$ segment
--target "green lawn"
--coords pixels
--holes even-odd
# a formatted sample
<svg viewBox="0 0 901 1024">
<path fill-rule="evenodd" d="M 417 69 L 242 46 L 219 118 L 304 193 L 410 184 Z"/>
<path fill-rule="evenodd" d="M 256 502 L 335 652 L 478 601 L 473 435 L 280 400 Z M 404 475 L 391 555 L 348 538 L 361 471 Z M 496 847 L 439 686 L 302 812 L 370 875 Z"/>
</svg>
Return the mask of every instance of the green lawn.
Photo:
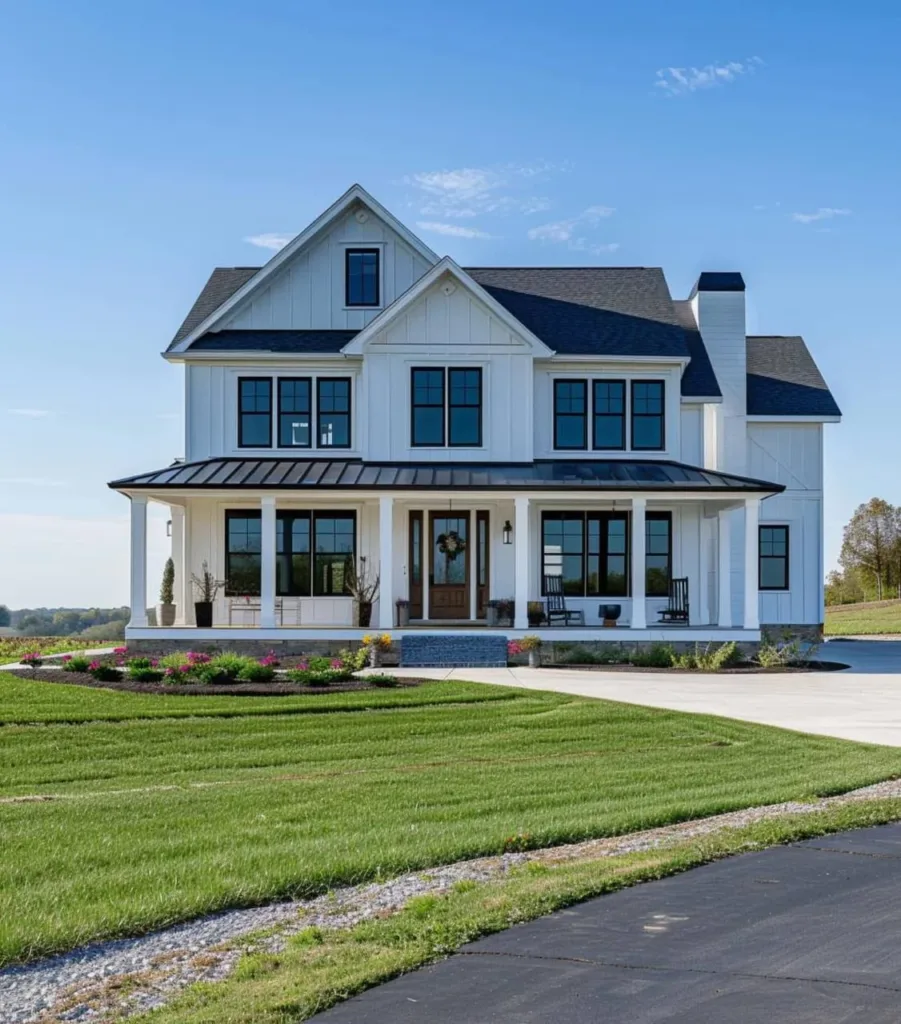
<svg viewBox="0 0 901 1024">
<path fill-rule="evenodd" d="M 133 933 L 219 908 L 324 891 L 330 887 L 504 849 L 506 843 L 544 845 L 643 828 L 747 806 L 837 792 L 901 774 L 901 752 L 725 720 L 545 693 L 441 682 L 410 689 L 276 699 L 279 713 L 266 713 L 262 699 L 157 697 L 76 688 L 5 678 L 0 691 L 0 783 L 0 963 L 34 956 L 103 936 Z M 110 719 L 77 723 L 80 702 L 91 719 Z M 157 702 L 162 717 L 148 717 L 148 702 Z M 52 721 L 52 705 L 59 705 L 61 721 Z"/>
<path fill-rule="evenodd" d="M 901 634 L 901 601 L 866 604 L 856 604 L 826 607 L 825 616 L 825 634 L 833 636 L 840 635 L 858 635 Z"/>
</svg>

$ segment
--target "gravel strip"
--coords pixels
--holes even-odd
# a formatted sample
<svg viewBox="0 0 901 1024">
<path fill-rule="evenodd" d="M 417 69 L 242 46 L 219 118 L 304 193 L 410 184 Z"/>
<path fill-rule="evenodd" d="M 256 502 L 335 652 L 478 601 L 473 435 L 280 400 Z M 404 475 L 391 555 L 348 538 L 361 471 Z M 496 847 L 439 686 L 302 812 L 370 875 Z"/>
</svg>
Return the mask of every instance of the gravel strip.
<svg viewBox="0 0 901 1024">
<path fill-rule="evenodd" d="M 471 860 L 409 874 L 392 880 L 343 888 L 311 900 L 300 900 L 212 915 L 137 938 L 94 944 L 51 958 L 0 971 L 0 1019 L 5 1024 L 55 1024 L 66 1020 L 103 1024 L 164 1005 L 183 988 L 197 981 L 216 981 L 226 978 L 244 952 L 279 951 L 289 936 L 309 927 L 350 928 L 364 920 L 398 911 L 415 895 L 446 892 L 461 880 L 486 881 L 497 878 L 528 861 L 554 863 L 596 857 L 607 857 L 671 846 L 686 839 L 788 815 L 811 812 L 853 801 L 901 796 L 901 780 L 894 780 L 809 803 L 790 802 L 747 809 L 622 836 Z"/>
</svg>

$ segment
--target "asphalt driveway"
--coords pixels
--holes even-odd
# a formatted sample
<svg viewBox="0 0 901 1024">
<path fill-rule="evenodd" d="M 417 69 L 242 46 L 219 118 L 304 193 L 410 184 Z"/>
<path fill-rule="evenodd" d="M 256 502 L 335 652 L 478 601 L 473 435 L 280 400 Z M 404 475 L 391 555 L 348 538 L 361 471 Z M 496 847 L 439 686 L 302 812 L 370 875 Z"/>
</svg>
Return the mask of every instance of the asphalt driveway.
<svg viewBox="0 0 901 1024">
<path fill-rule="evenodd" d="M 817 839 L 733 858 L 602 897 L 469 945 L 441 963 L 387 983 L 314 1018 L 326 1024 L 620 1024 L 724 1022 L 730 1024 L 851 1024 L 896 1024 L 901 1017 L 901 824 Z"/>
<path fill-rule="evenodd" d="M 584 671 L 562 668 L 510 669 L 401 670 L 397 673 L 440 678 L 449 677 L 553 691 L 684 711 L 711 714 L 858 741 L 901 746 L 901 641 L 830 641 L 821 648 L 820 658 L 850 665 L 848 670 L 816 673 L 746 675 L 642 672 Z"/>
</svg>

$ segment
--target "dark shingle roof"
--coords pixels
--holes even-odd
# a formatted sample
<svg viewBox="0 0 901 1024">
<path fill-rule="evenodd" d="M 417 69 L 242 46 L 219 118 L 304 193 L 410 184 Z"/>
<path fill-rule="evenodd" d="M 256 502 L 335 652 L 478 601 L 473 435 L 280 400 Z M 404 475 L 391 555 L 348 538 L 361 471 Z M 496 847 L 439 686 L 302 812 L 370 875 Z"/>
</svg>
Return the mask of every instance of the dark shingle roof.
<svg viewBox="0 0 901 1024">
<path fill-rule="evenodd" d="M 626 491 L 710 492 L 763 491 L 775 494 L 785 489 L 783 485 L 664 460 L 542 460 L 531 463 L 502 464 L 366 463 L 359 460 L 311 460 L 231 457 L 176 464 L 162 470 L 114 481 L 108 485 L 115 489 L 146 488 L 255 488 L 350 490 L 373 489 L 507 490 L 512 489 Z"/>
<path fill-rule="evenodd" d="M 681 391 L 683 396 L 705 397 L 712 398 L 721 397 L 721 391 L 707 351 L 696 323 L 690 300 L 676 300 L 673 304 L 677 319 L 684 331 L 691 360 L 686 368 L 681 381 Z"/>
<path fill-rule="evenodd" d="M 747 410 L 749 415 L 840 416 L 841 412 L 802 338 L 797 336 L 748 336 L 747 341 Z"/>
<path fill-rule="evenodd" d="M 337 353 L 357 334 L 358 330 L 243 330 L 228 329 L 204 334 L 190 346 L 192 351 L 244 351 L 277 352 L 301 354 Z"/>
<path fill-rule="evenodd" d="M 259 271 L 261 267 L 233 267 L 229 268 L 215 268 L 169 346 L 169 351 L 237 291 L 244 284 Z"/>
</svg>

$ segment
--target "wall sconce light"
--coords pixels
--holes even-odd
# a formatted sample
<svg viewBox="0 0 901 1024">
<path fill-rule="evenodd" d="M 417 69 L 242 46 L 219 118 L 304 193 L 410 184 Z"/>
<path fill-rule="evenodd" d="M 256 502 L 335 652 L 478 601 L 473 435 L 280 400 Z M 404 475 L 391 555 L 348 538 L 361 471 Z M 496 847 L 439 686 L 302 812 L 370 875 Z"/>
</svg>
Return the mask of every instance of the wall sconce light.
<svg viewBox="0 0 901 1024">
<path fill-rule="evenodd" d="M 504 523 L 503 530 L 503 544 L 508 545 L 512 543 L 512 533 L 513 529 L 509 519 Z"/>
<path fill-rule="evenodd" d="M 171 538 L 172 534 L 172 519 L 168 519 L 166 525 L 166 537 Z"/>
</svg>

